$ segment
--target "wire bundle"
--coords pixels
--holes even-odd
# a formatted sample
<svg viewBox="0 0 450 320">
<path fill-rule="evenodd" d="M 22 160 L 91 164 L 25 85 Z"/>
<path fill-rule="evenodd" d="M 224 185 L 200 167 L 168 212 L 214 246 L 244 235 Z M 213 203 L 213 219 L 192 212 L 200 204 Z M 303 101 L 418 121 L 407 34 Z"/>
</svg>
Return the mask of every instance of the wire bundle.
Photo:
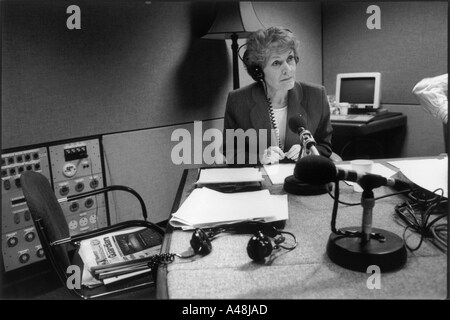
<svg viewBox="0 0 450 320">
<path fill-rule="evenodd" d="M 428 198 L 420 198 L 415 194 L 411 193 L 409 196 L 413 201 L 408 201 L 396 206 L 395 211 L 397 215 L 400 219 L 401 223 L 405 228 L 403 234 L 403 238 L 406 246 L 409 250 L 414 251 L 420 248 L 425 238 L 431 239 L 434 244 L 441 250 L 445 252 L 447 249 L 447 222 L 442 222 L 441 220 L 447 217 L 447 210 L 445 210 L 448 200 L 442 197 L 443 189 L 437 189 L 433 192 L 433 196 Z M 416 246 L 410 246 L 408 242 L 407 231 L 409 230 L 419 234 L 419 240 Z"/>
</svg>

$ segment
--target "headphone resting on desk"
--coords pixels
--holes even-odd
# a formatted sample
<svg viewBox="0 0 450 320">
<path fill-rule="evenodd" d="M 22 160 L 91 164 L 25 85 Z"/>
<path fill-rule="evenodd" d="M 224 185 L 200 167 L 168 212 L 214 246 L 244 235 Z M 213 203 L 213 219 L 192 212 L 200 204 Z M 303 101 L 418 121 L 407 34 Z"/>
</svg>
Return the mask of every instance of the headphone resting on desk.
<svg viewBox="0 0 450 320">
<path fill-rule="evenodd" d="M 249 257 L 256 262 L 261 262 L 272 253 L 273 249 L 282 249 L 292 250 L 296 248 L 297 242 L 295 235 L 289 232 L 281 231 L 266 223 L 252 222 L 245 222 L 232 225 L 228 225 L 224 227 L 217 227 L 213 230 L 206 231 L 200 228 L 195 229 L 190 240 L 190 244 L 195 254 L 184 256 L 174 253 L 163 253 L 154 255 L 147 265 L 150 269 L 155 282 L 157 278 L 157 272 L 159 265 L 168 264 L 172 262 L 177 255 L 180 258 L 189 258 L 198 254 L 204 256 L 208 254 L 212 251 L 212 246 L 211 242 L 218 233 L 229 231 L 235 231 L 238 233 L 249 233 L 248 229 L 253 229 L 257 230 L 250 239 L 247 245 L 247 252 Z M 295 242 L 291 246 L 282 245 L 286 239 L 282 234 L 289 234 Z M 272 237 L 275 240 L 273 245 L 271 241 Z"/>
<path fill-rule="evenodd" d="M 292 233 L 278 230 L 274 227 L 263 223 L 257 223 L 247 222 L 214 229 L 206 231 L 198 227 L 193 233 L 190 242 L 191 247 L 195 253 L 189 256 L 178 256 L 182 258 L 188 258 L 193 256 L 196 254 L 205 255 L 209 254 L 212 250 L 212 246 L 211 242 L 218 233 L 229 231 L 233 231 L 239 233 L 249 233 L 245 231 L 251 228 L 255 229 L 254 234 L 250 239 L 247 245 L 247 253 L 250 258 L 255 261 L 261 261 L 272 253 L 273 249 L 282 249 L 292 250 L 296 247 L 297 243 L 296 237 Z M 289 234 L 293 239 L 295 244 L 288 246 L 282 244 L 286 239 L 283 234 Z M 270 241 L 272 237 L 274 244 Z"/>
</svg>

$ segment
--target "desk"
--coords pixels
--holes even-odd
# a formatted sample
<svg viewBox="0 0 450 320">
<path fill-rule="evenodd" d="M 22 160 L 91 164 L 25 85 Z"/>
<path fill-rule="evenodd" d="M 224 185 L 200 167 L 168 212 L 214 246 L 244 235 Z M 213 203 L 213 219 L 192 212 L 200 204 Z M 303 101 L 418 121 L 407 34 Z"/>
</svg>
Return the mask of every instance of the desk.
<svg viewBox="0 0 450 320">
<path fill-rule="evenodd" d="M 384 118 L 367 123 L 356 123 L 332 122 L 333 132 L 332 141 L 333 147 L 333 151 L 341 156 L 345 160 L 349 160 L 357 158 L 370 158 L 374 159 L 399 157 L 406 131 L 407 117 L 400 113 L 390 117 Z"/>
<path fill-rule="evenodd" d="M 371 274 L 347 270 L 333 263 L 326 254 L 326 246 L 330 233 L 331 212 L 334 200 L 327 194 L 316 196 L 298 196 L 288 194 L 289 219 L 284 230 L 292 232 L 297 236 L 298 247 L 291 251 L 282 250 L 274 252 L 270 260 L 263 264 L 254 263 L 247 255 L 246 248 L 250 235 L 221 234 L 212 242 L 213 250 L 208 256 L 197 256 L 191 259 L 176 259 L 170 265 L 159 267 L 157 282 L 157 297 L 163 299 L 340 299 L 444 299 L 447 294 L 447 255 L 428 242 L 424 242 L 419 250 L 412 253 L 408 251 L 408 258 L 406 264 L 402 269 L 381 275 L 381 289 L 367 289 L 367 280 Z M 393 196 L 376 201 L 373 211 L 373 227 L 384 229 L 401 236 L 404 228 L 394 221 L 394 205 L 404 202 L 400 196 Z M 161 251 L 181 253 L 188 251 L 192 231 L 173 230 L 169 225 Z M 336 228 L 361 225 L 362 210 L 360 206 L 350 206 L 339 205 Z M 173 208 L 174 212 L 194 188 L 193 184 L 197 176 L 197 169 L 189 169 L 184 172 Z M 353 188 L 340 181 L 341 201 L 358 202 L 362 194 L 353 192 Z M 264 187 L 268 188 L 272 194 L 284 194 L 283 185 L 273 185 L 265 175 Z M 374 189 L 375 197 L 392 192 L 388 187 Z"/>
</svg>

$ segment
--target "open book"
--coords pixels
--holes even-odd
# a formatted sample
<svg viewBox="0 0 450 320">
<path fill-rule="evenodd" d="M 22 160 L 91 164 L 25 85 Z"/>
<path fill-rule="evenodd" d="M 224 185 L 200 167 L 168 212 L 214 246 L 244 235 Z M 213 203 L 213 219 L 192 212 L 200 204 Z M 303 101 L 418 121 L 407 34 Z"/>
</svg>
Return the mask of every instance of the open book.
<svg viewBox="0 0 450 320">
<path fill-rule="evenodd" d="M 81 241 L 79 252 L 78 252 L 84 263 L 84 267 L 82 279 L 82 284 L 91 287 L 116 281 L 141 273 L 150 271 L 147 264 L 155 254 L 159 254 L 162 241 L 162 236 L 156 232 L 150 229 L 141 227 L 136 227 L 110 233 L 94 238 Z"/>
<path fill-rule="evenodd" d="M 194 189 L 192 192 L 177 211 L 173 215 L 169 222 L 174 227 L 178 227 L 186 230 L 190 229 L 212 227 L 219 225 L 228 224 L 245 221 L 252 221 L 271 222 L 284 220 L 288 220 L 288 206 L 287 195 L 271 195 L 267 189 L 263 190 L 249 192 L 223 193 L 205 187 Z"/>
</svg>

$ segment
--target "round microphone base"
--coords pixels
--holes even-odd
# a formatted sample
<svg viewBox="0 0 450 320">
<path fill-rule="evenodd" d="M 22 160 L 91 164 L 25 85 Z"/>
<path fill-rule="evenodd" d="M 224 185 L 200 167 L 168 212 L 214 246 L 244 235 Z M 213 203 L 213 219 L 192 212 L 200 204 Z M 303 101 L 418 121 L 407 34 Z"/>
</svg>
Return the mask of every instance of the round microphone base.
<svg viewBox="0 0 450 320">
<path fill-rule="evenodd" d="M 303 182 L 295 177 L 294 174 L 290 176 L 286 177 L 284 183 L 284 187 L 283 185 L 285 191 L 291 194 L 300 195 L 319 195 L 324 194 L 332 190 L 332 183 L 321 185 L 314 185 Z"/>
<path fill-rule="evenodd" d="M 338 235 L 332 233 L 329 238 L 327 246 L 327 253 L 330 259 L 339 266 L 352 270 L 366 273 L 369 266 L 374 265 L 378 266 L 382 272 L 393 271 L 399 269 L 406 263 L 407 257 L 406 248 L 401 237 L 391 232 L 382 229 L 372 228 L 373 233 L 381 233 L 386 239 L 383 243 L 378 240 L 372 239 L 363 246 L 360 237 L 350 237 Z M 340 230 L 356 230 L 360 231 L 361 227 L 347 227 Z"/>
</svg>

